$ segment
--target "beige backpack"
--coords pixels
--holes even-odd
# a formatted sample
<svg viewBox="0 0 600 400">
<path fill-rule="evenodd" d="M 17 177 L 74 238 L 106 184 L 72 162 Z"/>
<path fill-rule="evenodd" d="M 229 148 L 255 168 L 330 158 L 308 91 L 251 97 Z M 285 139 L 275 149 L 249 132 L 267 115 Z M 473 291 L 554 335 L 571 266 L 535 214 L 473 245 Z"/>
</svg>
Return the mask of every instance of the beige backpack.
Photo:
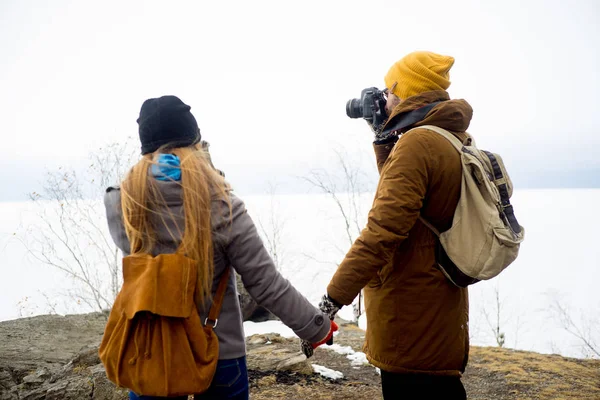
<svg viewBox="0 0 600 400">
<path fill-rule="evenodd" d="M 440 238 L 436 256 L 438 266 L 450 281 L 461 288 L 482 280 L 490 279 L 496 276 L 512 263 L 518 256 L 520 244 L 524 239 L 524 229 L 517 221 L 510 203 L 513 186 L 500 155 L 477 149 L 474 140 L 470 137 L 463 143 L 455 136 L 449 132 L 436 126 L 427 125 L 417 128 L 431 130 L 445 137 L 460 154 L 462 165 L 462 178 L 460 199 L 455 212 L 451 229 L 441 233 L 427 221 L 420 217 L 421 221 Z"/>
</svg>

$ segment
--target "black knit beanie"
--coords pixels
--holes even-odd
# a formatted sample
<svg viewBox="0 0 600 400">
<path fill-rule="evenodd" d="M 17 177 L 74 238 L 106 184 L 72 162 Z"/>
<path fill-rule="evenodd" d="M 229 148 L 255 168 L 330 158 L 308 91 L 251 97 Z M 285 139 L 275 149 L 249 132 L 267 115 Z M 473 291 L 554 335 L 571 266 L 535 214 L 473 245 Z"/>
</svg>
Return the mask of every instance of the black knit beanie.
<svg viewBox="0 0 600 400">
<path fill-rule="evenodd" d="M 164 145 L 169 145 L 169 147 L 185 147 L 198 143 L 201 139 L 200 131 L 196 120 L 190 111 L 191 107 L 182 102 L 177 96 L 163 96 L 162 97 L 149 99 L 145 101 L 142 105 L 137 123 L 139 124 L 139 133 L 142 154 L 152 153 Z"/>
</svg>

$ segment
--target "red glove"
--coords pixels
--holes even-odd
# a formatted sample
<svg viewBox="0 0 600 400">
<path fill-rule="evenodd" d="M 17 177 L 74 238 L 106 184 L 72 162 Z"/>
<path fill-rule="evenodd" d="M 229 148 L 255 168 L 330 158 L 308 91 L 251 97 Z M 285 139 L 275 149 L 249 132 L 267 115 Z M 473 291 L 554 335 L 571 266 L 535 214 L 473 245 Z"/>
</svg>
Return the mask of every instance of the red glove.
<svg viewBox="0 0 600 400">
<path fill-rule="evenodd" d="M 330 329 L 327 335 L 324 339 L 319 342 L 315 343 L 311 343 L 305 340 L 301 340 L 300 345 L 301 343 L 301 349 L 308 359 L 314 354 L 314 349 L 321 345 L 325 344 L 332 345 L 333 343 L 333 333 L 339 329 L 338 325 L 331 319 Z"/>
<path fill-rule="evenodd" d="M 331 322 L 331 326 L 329 332 L 325 338 L 321 341 L 317 343 L 311 343 L 311 347 L 314 349 L 324 344 L 328 344 L 329 345 L 333 344 L 333 334 L 334 332 L 339 330 L 339 328 L 337 324 L 332 320 Z"/>
</svg>

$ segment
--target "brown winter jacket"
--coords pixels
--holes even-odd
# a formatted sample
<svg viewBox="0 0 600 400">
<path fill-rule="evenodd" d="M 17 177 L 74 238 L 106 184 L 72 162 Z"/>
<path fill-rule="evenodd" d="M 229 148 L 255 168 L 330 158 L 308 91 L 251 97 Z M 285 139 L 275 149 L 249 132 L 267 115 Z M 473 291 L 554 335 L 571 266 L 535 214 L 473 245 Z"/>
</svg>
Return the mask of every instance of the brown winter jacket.
<svg viewBox="0 0 600 400">
<path fill-rule="evenodd" d="M 458 153 L 447 140 L 438 134 L 425 129 L 417 129 L 401 136 L 395 145 L 374 145 L 380 178 L 366 227 L 350 249 L 328 286 L 328 294 L 341 304 L 349 305 L 364 286 L 367 328 L 364 350 L 370 362 L 384 371 L 402 373 L 417 373 L 460 376 L 464 370 L 468 357 L 468 291 L 452 285 L 435 266 L 436 236 L 418 220 L 419 213 L 441 231 L 449 229 L 459 199 L 462 169 Z M 393 121 L 395 116 L 441 100 L 416 126 L 434 125 L 450 131 L 462 139 L 472 117 L 472 109 L 465 100 L 450 100 L 446 91 L 433 91 L 409 98 L 398 105 L 388 120 Z"/>
</svg>

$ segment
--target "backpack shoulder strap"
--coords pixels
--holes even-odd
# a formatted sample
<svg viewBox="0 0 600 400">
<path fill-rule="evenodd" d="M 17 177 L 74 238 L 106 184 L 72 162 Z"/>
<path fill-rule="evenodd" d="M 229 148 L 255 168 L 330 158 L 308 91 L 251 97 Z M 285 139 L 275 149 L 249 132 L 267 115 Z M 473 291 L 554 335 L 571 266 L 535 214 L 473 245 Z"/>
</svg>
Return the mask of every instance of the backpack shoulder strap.
<svg viewBox="0 0 600 400">
<path fill-rule="evenodd" d="M 425 219 L 424 219 L 422 215 L 420 213 L 419 217 L 418 217 L 421 222 L 428 228 L 438 237 L 440 236 L 440 231 L 436 228 L 429 222 Z"/>
<path fill-rule="evenodd" d="M 217 326 L 218 321 L 218 317 L 220 313 L 226 290 L 229 279 L 230 271 L 231 267 L 227 267 L 222 275 L 210 309 L 208 316 L 205 321 L 204 325 L 213 328 Z M 210 322 L 213 325 L 209 325 Z"/>
<path fill-rule="evenodd" d="M 439 134 L 447 139 L 455 148 L 459 152 L 461 152 L 463 147 L 465 144 L 470 145 L 474 145 L 474 142 L 471 136 L 467 134 L 469 138 L 466 140 L 470 143 L 464 143 L 458 138 L 448 131 L 439 127 L 431 125 L 425 125 L 416 127 L 405 133 L 405 134 L 413 130 L 418 129 L 425 129 L 433 131 Z"/>
<path fill-rule="evenodd" d="M 433 131 L 439 134 L 447 139 L 460 154 L 464 145 L 458 138 L 448 131 L 439 127 L 431 125 L 424 125 L 422 126 L 416 127 L 405 133 L 407 133 L 416 129 L 425 129 Z M 428 221 L 421 215 L 419 215 L 419 220 L 428 228 L 438 237 L 440 236 L 440 231 L 436 228 Z"/>
</svg>

